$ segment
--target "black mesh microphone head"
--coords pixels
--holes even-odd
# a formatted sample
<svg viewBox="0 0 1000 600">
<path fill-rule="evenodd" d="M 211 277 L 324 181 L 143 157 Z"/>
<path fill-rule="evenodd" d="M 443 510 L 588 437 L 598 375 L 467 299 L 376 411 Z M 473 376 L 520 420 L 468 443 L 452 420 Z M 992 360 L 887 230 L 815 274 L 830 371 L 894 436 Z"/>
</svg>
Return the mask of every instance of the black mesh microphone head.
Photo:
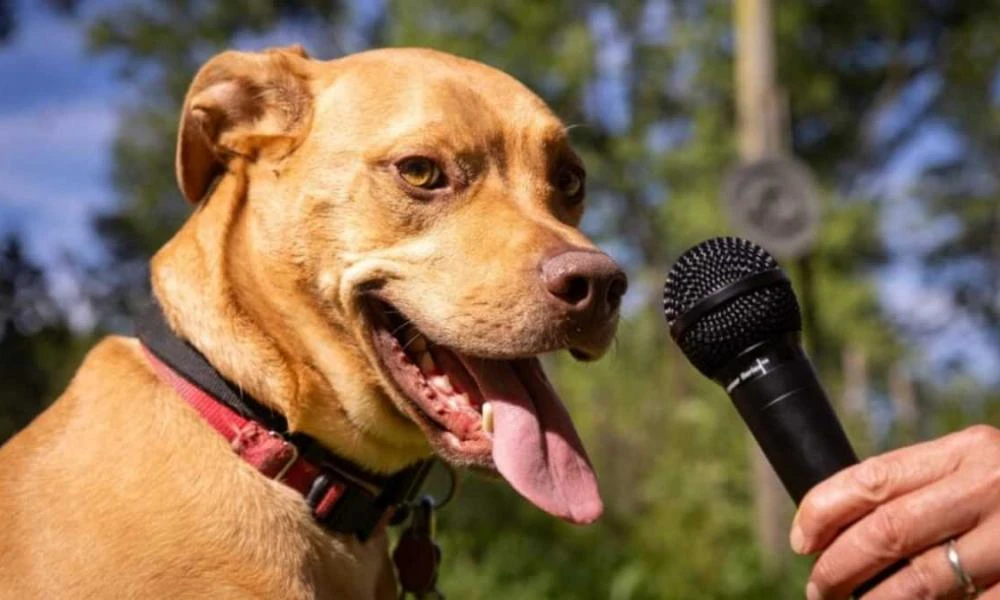
<svg viewBox="0 0 1000 600">
<path fill-rule="evenodd" d="M 675 341 L 689 361 L 706 376 L 713 377 L 718 370 L 744 350 L 757 343 L 776 336 L 801 330 L 801 319 L 799 306 L 790 284 L 780 271 L 778 264 L 765 250 L 749 241 L 733 237 L 709 239 L 693 247 L 680 256 L 668 274 L 664 290 L 664 313 Z"/>
</svg>

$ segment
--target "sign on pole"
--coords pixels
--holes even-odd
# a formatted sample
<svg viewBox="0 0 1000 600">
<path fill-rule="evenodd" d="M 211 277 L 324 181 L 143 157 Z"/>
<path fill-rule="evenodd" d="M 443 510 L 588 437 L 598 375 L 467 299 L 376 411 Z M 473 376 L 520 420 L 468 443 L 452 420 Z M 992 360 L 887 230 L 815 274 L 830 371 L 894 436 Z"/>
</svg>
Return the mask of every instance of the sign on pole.
<svg viewBox="0 0 1000 600">
<path fill-rule="evenodd" d="M 814 242 L 820 217 L 820 202 L 812 176 L 807 167 L 788 156 L 774 156 L 759 159 L 737 167 L 730 172 L 723 187 L 723 207 L 734 229 L 740 234 L 760 244 L 779 258 L 788 259 L 801 256 L 809 250 Z"/>
</svg>

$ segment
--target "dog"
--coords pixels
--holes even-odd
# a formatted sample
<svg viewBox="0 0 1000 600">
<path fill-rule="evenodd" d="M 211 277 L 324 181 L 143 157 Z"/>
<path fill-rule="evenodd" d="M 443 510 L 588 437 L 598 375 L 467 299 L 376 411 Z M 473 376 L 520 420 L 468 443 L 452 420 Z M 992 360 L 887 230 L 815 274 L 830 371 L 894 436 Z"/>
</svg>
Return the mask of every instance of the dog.
<svg viewBox="0 0 1000 600">
<path fill-rule="evenodd" d="M 578 229 L 584 208 L 585 169 L 568 142 L 566 128 L 539 97 L 509 75 L 481 63 L 428 49 L 380 49 L 320 62 L 295 46 L 256 52 L 225 51 L 208 61 L 195 76 L 182 107 L 175 168 L 182 195 L 194 206 L 190 218 L 150 261 L 152 293 L 168 329 L 237 391 L 279 416 L 287 431 L 270 433 L 285 450 L 293 433 L 372 476 L 389 477 L 435 455 L 454 465 L 497 474 L 536 507 L 574 523 L 590 523 L 603 511 L 595 475 L 566 410 L 539 367 L 538 355 L 565 350 L 584 362 L 604 354 L 615 333 L 627 276 Z M 237 452 L 238 441 L 213 429 L 150 349 L 135 338 L 111 335 L 94 346 L 60 398 L 0 450 L 0 598 L 397 598 L 398 590 L 384 526 L 363 537 L 329 530 L 304 495 Z"/>
</svg>

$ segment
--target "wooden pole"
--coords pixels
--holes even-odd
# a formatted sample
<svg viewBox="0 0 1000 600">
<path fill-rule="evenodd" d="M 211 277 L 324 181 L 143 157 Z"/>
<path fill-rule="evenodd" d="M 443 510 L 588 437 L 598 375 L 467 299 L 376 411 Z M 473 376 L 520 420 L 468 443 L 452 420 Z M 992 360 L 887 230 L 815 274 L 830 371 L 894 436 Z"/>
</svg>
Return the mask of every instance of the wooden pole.
<svg viewBox="0 0 1000 600">
<path fill-rule="evenodd" d="M 769 0 L 735 0 L 734 7 L 736 42 L 736 85 L 740 155 L 744 163 L 785 153 L 784 106 L 776 81 L 772 6 Z M 756 532 L 763 566 L 771 572 L 781 571 L 785 566 L 789 555 L 787 538 L 792 504 L 772 468 L 752 438 L 748 438 L 753 475 Z"/>
<path fill-rule="evenodd" d="M 783 107 L 776 81 L 773 38 L 772 13 L 770 0 L 736 0 L 734 6 L 736 25 L 736 85 L 739 131 L 739 143 L 741 158 L 746 162 L 784 153 L 784 138 Z"/>
</svg>

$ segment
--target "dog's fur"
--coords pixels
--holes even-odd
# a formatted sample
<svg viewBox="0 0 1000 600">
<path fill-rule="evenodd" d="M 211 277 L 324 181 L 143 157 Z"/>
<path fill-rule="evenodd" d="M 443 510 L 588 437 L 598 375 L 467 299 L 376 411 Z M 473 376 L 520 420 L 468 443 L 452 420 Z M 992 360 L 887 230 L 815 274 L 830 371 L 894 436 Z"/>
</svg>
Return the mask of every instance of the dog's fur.
<svg viewBox="0 0 1000 600">
<path fill-rule="evenodd" d="M 432 448 L 377 364 L 360 297 L 374 286 L 434 340 L 478 356 L 500 358 L 532 355 L 569 347 L 594 358 L 606 349 L 614 330 L 614 318 L 572 327 L 539 282 L 539 261 L 570 249 L 597 250 L 577 229 L 583 205 L 563 197 L 552 183 L 554 171 L 579 162 L 568 146 L 565 128 L 538 98 L 514 79 L 483 64 L 428 50 L 391 48 L 320 63 L 294 47 L 255 53 L 225 52 L 204 65 L 193 82 L 182 111 L 176 167 L 183 195 L 196 206 L 192 217 L 152 260 L 152 287 L 172 328 L 198 348 L 224 376 L 286 416 L 291 430 L 308 433 L 336 453 L 378 472 L 392 472 L 431 454 Z M 0 598 L 395 598 L 396 590 L 383 533 L 366 544 L 322 531 L 297 492 L 262 476 L 233 453 L 223 439 L 156 377 L 134 339 L 110 336 L 92 349 L 63 396 L 0 450 Z M 409 190 L 392 169 L 396 161 L 412 154 L 437 158 L 453 185 L 442 191 Z"/>
</svg>

